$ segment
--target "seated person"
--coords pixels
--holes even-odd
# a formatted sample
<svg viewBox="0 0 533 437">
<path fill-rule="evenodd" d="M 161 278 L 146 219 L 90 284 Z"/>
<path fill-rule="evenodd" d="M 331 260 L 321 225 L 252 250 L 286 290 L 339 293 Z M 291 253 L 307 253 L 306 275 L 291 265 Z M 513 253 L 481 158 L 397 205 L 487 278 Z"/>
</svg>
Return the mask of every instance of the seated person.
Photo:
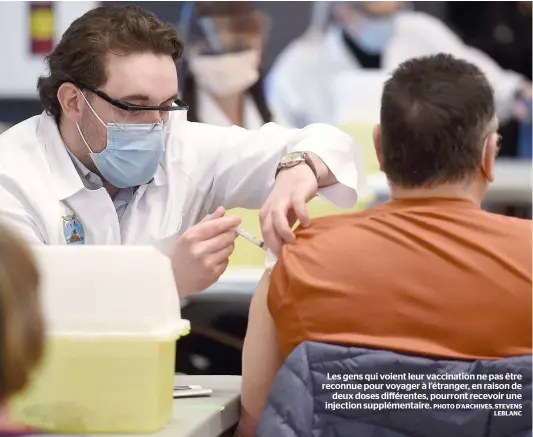
<svg viewBox="0 0 533 437">
<path fill-rule="evenodd" d="M 281 364 L 299 344 L 308 341 L 391 351 L 418 356 L 465 360 L 502 358 L 532 354 L 532 221 L 491 214 L 480 208 L 493 177 L 499 139 L 493 92 L 486 78 L 475 65 L 441 54 L 407 61 L 398 67 L 384 87 L 381 104 L 381 124 L 374 129 L 375 150 L 390 185 L 391 201 L 362 212 L 314 219 L 309 227 L 298 229 L 296 241 L 285 246 L 271 274 L 266 273 L 253 297 L 243 355 L 242 414 L 237 434 L 244 437 L 253 436 L 271 385 Z"/>
<path fill-rule="evenodd" d="M 8 400 L 15 394 L 25 387 L 34 368 L 40 360 L 43 349 L 43 322 L 38 294 L 38 273 L 32 257 L 27 247 L 11 234 L 4 229 L 0 229 L 0 436 L 17 435 L 26 434 L 26 430 L 11 422 L 7 405 Z"/>
</svg>

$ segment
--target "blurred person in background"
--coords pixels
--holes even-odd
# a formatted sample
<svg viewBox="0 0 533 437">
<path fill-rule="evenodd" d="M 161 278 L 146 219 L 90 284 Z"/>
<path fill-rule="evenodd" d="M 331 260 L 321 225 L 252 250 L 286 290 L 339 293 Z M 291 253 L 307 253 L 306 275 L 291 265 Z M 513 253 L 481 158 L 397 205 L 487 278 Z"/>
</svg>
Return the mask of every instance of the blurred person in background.
<svg viewBox="0 0 533 437">
<path fill-rule="evenodd" d="M 459 37 L 440 20 L 424 13 L 405 9 L 402 2 L 368 2 L 330 2 L 327 9 L 321 2 L 315 2 L 314 7 L 320 9 L 320 13 L 331 15 L 331 24 L 323 16 L 321 22 L 324 28 L 313 27 L 301 37 L 291 43 L 277 59 L 267 80 L 267 97 L 273 110 L 294 126 L 303 126 L 311 122 L 322 122 L 337 123 L 331 117 L 336 114 L 334 85 L 336 77 L 339 73 L 361 69 L 390 71 L 409 58 L 436 54 L 442 52 L 466 59 L 480 67 L 494 87 L 498 114 L 501 122 L 525 114 L 515 106 L 522 96 L 528 98 L 531 94 L 531 83 L 523 74 L 500 68 L 497 63 L 484 53 L 463 43 Z"/>
<path fill-rule="evenodd" d="M 269 30 L 269 17 L 254 8 L 253 2 L 243 1 L 231 1 L 207 2 L 189 2 L 183 7 L 180 24 L 178 30 L 185 43 L 185 56 L 182 62 L 181 79 L 181 93 L 183 100 L 189 103 L 188 120 L 222 126 L 236 125 L 249 129 L 259 129 L 264 123 L 275 121 L 267 104 L 263 86 L 263 74 L 261 68 L 262 53 Z"/>
<path fill-rule="evenodd" d="M 446 2 L 446 21 L 466 43 L 484 52 L 497 62 L 503 68 L 518 72 L 531 81 L 532 77 L 532 1 L 474 2 L 469 1 L 457 2 Z M 525 111 L 519 122 L 515 119 L 499 127 L 502 137 L 502 147 L 501 156 L 516 156 L 531 159 L 532 140 L 531 135 L 531 100 L 525 98 L 523 102 Z"/>
<path fill-rule="evenodd" d="M 44 335 L 44 325 L 38 292 L 39 275 L 33 257 L 28 248 L 2 225 L 0 229 L 0 436 L 30 435 L 30 431 L 22 428 L 11 421 L 9 415 L 8 401 L 14 395 L 26 387 L 34 369 L 38 364 L 43 353 Z"/>
<path fill-rule="evenodd" d="M 230 1 L 208 2 L 187 2 L 182 9 L 178 32 L 184 40 L 185 50 L 180 73 L 181 95 L 190 107 L 187 114 L 188 121 L 207 123 L 219 126 L 239 126 L 249 129 L 258 129 L 266 123 L 275 121 L 267 104 L 263 86 L 263 73 L 261 69 L 262 52 L 268 35 L 269 17 L 254 8 L 252 1 Z M 240 375 L 242 371 L 241 363 L 242 345 L 246 331 L 251 296 L 229 297 L 225 296 L 198 302 L 193 300 L 182 309 L 183 317 L 191 321 L 192 333 L 179 341 L 177 351 L 177 371 L 189 374 L 217 374 Z"/>
<path fill-rule="evenodd" d="M 242 411 L 238 437 L 254 436 L 258 419 L 262 413 L 259 436 L 312 435 L 304 424 L 313 424 L 314 433 L 319 425 L 325 436 L 390 435 L 485 437 L 492 435 L 517 435 L 531 426 L 531 356 L 532 254 L 531 221 L 489 213 L 481 209 L 481 202 L 494 178 L 495 159 L 499 148 L 498 122 L 491 85 L 476 65 L 442 54 L 410 60 L 400 65 L 384 86 L 381 103 L 381 124 L 374 129 L 375 152 L 391 188 L 391 201 L 359 213 L 317 218 L 308 228 L 296 230 L 296 242 L 285 246 L 270 276 L 266 273 L 253 296 L 243 355 Z M 406 368 L 413 373 L 443 373 L 508 372 L 522 374 L 524 418 L 512 418 L 507 424 L 498 421 L 490 410 L 436 412 L 428 410 L 395 412 L 341 411 L 339 415 L 322 407 L 315 399 L 328 394 L 316 389 L 331 374 L 389 372 L 400 375 Z M 304 341 L 340 346 L 333 349 L 314 344 L 296 357 L 297 362 L 277 373 L 285 359 Z M 264 409 L 275 374 L 282 377 Z M 303 376 L 311 372 L 315 387 Z M 484 364 L 474 360 L 495 360 L 495 364 Z M 390 362 L 386 351 L 397 351 Z"/>
</svg>

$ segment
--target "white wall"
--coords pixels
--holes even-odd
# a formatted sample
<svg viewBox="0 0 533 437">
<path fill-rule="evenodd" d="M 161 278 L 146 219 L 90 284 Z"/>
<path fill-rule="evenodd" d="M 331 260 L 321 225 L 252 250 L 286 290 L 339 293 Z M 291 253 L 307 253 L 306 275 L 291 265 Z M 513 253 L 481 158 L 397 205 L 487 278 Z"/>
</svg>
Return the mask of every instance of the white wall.
<svg viewBox="0 0 533 437">
<path fill-rule="evenodd" d="M 36 86 L 37 78 L 45 72 L 43 57 L 32 55 L 30 51 L 31 45 L 29 3 L 24 1 L 0 1 L 0 98 L 37 98 Z M 59 41 L 62 34 L 68 27 L 72 21 L 97 5 L 96 1 L 56 1 L 54 5 L 54 18 L 56 37 L 55 42 Z"/>
</svg>

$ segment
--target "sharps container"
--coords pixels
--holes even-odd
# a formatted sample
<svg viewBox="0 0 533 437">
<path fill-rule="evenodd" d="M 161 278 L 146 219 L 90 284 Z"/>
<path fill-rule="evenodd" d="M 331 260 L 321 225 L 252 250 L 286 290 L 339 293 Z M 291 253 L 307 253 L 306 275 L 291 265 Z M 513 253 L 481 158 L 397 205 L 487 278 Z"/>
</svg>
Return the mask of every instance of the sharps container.
<svg viewBox="0 0 533 437">
<path fill-rule="evenodd" d="M 181 319 L 180 303 L 169 259 L 153 248 L 136 246 L 50 246 L 34 249 L 42 277 L 41 291 L 47 328 L 47 341 L 45 355 L 27 390 L 13 400 L 11 406 L 13 418 L 18 422 L 50 432 L 77 434 L 88 433 L 153 433 L 164 427 L 170 419 L 172 412 L 176 340 L 190 331 L 189 322 Z"/>
</svg>

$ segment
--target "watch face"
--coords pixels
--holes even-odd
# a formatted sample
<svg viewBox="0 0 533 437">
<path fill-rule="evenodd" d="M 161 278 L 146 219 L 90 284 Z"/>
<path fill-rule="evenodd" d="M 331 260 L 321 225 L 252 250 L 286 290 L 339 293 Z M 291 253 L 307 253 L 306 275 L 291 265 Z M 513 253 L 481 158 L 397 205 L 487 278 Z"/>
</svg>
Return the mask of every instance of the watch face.
<svg viewBox="0 0 533 437">
<path fill-rule="evenodd" d="M 281 167 L 282 166 L 288 166 L 297 164 L 303 161 L 305 161 L 305 156 L 303 152 L 292 152 L 294 153 L 290 153 L 282 158 L 280 162 Z"/>
</svg>

